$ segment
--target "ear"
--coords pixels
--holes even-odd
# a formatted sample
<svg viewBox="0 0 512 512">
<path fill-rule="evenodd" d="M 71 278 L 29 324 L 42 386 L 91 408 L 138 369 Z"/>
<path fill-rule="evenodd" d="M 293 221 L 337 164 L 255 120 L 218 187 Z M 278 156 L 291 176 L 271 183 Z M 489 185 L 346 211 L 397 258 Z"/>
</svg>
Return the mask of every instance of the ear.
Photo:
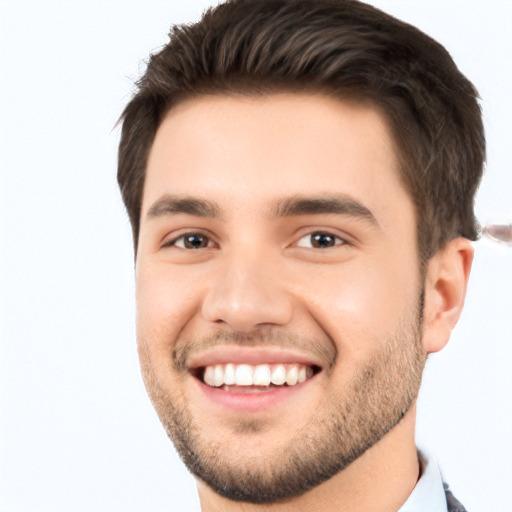
<svg viewBox="0 0 512 512">
<path fill-rule="evenodd" d="M 446 344 L 460 316 L 464 303 L 469 275 L 473 259 L 474 250 L 469 240 L 462 238 L 457 238 L 450 241 L 428 261 L 425 284 L 424 333 L 423 342 L 425 350 L 429 353 L 440 351 Z"/>
</svg>

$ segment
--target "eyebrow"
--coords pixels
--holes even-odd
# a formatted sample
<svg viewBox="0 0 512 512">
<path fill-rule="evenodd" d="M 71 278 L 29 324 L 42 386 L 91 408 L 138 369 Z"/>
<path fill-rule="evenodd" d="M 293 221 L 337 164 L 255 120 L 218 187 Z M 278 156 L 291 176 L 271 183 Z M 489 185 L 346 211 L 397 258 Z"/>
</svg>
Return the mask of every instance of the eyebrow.
<svg viewBox="0 0 512 512">
<path fill-rule="evenodd" d="M 217 204 L 211 201 L 203 199 L 190 197 L 179 197 L 166 195 L 154 203 L 149 209 L 146 215 L 149 218 L 156 218 L 164 216 L 182 214 L 187 214 L 200 217 L 208 217 L 215 218 L 220 216 L 220 209 Z"/>
<path fill-rule="evenodd" d="M 378 225 L 376 218 L 368 208 L 359 202 L 347 196 L 329 196 L 311 197 L 299 196 L 278 201 L 273 208 L 273 215 L 277 217 L 288 217 L 304 215 L 327 214 L 345 215 L 369 221 L 373 225 Z M 185 214 L 200 217 L 217 218 L 221 217 L 221 210 L 217 203 L 209 200 L 187 196 L 185 197 L 165 195 L 154 203 L 149 209 L 146 215 L 149 219 L 172 215 Z"/>
<path fill-rule="evenodd" d="M 365 206 L 359 202 L 349 197 L 343 196 L 323 196 L 321 197 L 295 197 L 278 202 L 275 207 L 274 214 L 279 217 L 284 217 L 304 215 L 325 214 L 347 215 L 348 216 L 362 219 L 370 222 L 372 224 L 379 225 L 373 213 Z"/>
</svg>

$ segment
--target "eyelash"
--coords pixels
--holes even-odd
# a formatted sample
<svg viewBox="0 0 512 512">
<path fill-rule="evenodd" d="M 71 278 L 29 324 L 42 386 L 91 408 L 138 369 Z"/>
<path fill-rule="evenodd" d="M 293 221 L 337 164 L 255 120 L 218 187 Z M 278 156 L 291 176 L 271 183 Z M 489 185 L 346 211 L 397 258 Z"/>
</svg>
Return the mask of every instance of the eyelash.
<svg viewBox="0 0 512 512">
<path fill-rule="evenodd" d="M 194 250 L 194 248 L 181 247 L 177 245 L 181 239 L 185 245 L 185 241 L 186 237 L 201 237 L 207 241 L 207 246 L 203 247 L 195 248 L 195 250 L 207 248 L 211 242 L 211 237 L 204 233 L 199 231 L 190 231 L 192 232 L 187 232 L 180 235 L 176 237 L 171 240 L 167 241 L 162 244 L 162 248 L 175 247 L 185 250 Z"/>
<path fill-rule="evenodd" d="M 310 249 L 321 249 L 325 250 L 340 246 L 351 245 L 347 240 L 326 230 L 315 230 L 300 237 L 298 241 L 293 245 L 296 247 L 302 247 Z M 184 250 L 194 250 L 205 249 L 211 246 L 212 240 L 207 234 L 199 231 L 193 231 L 184 233 L 162 244 L 162 248 L 177 247 Z M 301 241 L 309 236 L 311 242 L 313 236 L 330 238 L 334 243 L 331 245 L 324 247 L 308 247 L 299 244 Z M 203 247 L 185 247 L 186 241 L 184 240 L 188 237 L 201 237 L 205 240 L 207 245 Z M 183 241 L 183 246 L 178 245 L 179 241 Z"/>
<path fill-rule="evenodd" d="M 308 237 L 309 237 L 311 242 L 313 241 L 313 237 L 323 237 L 330 238 L 334 242 L 332 246 L 330 245 L 326 247 L 307 247 L 313 249 L 321 249 L 325 250 L 339 246 L 350 245 L 348 241 L 345 239 L 328 231 L 320 230 L 315 230 L 315 231 L 308 233 L 300 238 L 298 242 L 294 246 L 301 247 L 305 247 L 300 245 L 300 241 Z"/>
</svg>

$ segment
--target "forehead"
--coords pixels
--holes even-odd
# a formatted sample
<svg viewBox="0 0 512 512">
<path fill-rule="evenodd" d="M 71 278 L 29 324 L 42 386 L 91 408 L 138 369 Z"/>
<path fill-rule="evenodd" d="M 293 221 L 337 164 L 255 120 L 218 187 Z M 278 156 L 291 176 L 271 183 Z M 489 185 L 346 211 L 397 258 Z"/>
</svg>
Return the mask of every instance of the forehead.
<svg viewBox="0 0 512 512">
<path fill-rule="evenodd" d="M 153 203 L 166 194 L 211 198 L 227 212 L 251 208 L 260 212 L 279 200 L 296 195 L 323 195 L 342 194 L 366 205 L 373 211 L 385 213 L 399 199 L 412 206 L 398 171 L 399 164 L 394 144 L 384 117 L 372 106 L 344 102 L 321 94 L 300 94 L 284 93 L 267 96 L 207 96 L 190 99 L 171 109 L 159 128 L 149 155 L 143 203 L 143 217 Z"/>
</svg>

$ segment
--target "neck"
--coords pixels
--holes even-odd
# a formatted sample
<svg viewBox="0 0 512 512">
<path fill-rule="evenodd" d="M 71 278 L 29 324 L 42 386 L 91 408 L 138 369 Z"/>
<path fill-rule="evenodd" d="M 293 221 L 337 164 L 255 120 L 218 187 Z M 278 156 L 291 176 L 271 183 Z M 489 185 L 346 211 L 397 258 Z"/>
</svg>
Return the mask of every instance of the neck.
<svg viewBox="0 0 512 512">
<path fill-rule="evenodd" d="M 396 512 L 405 502 L 417 483 L 419 475 L 419 464 L 414 440 L 416 405 L 414 404 L 398 424 L 380 440 L 349 466 L 326 482 L 302 495 L 285 502 L 259 505 L 247 503 L 234 502 L 216 494 L 202 482 L 198 482 L 198 490 L 202 512 L 291 512 L 304 511 L 313 512 L 317 511 L 328 512 Z"/>
</svg>

